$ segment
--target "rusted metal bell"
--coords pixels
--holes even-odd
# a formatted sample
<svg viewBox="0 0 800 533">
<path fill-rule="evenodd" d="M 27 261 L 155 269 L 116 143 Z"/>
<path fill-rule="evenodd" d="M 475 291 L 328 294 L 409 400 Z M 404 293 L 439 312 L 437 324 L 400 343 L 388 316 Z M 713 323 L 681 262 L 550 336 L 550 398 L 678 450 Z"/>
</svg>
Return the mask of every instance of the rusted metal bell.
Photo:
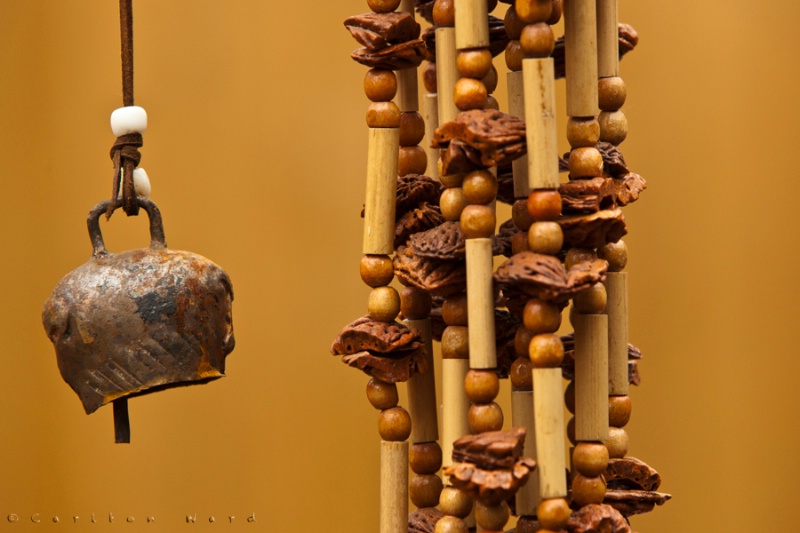
<svg viewBox="0 0 800 533">
<path fill-rule="evenodd" d="M 43 306 L 43 325 L 55 347 L 58 364 L 62 377 L 79 396 L 88 415 L 109 402 L 115 401 L 115 413 L 127 414 L 123 398 L 178 386 L 205 383 L 224 376 L 226 356 L 233 350 L 235 344 L 231 317 L 232 287 L 229 278 L 221 268 L 204 257 L 189 252 L 168 250 L 166 246 L 160 212 L 153 202 L 140 197 L 138 203 L 150 216 L 151 247 L 111 255 L 105 248 L 99 225 L 99 217 L 108 210 L 109 201 L 101 202 L 90 211 L 87 222 L 93 247 L 91 260 L 64 276 Z"/>
</svg>

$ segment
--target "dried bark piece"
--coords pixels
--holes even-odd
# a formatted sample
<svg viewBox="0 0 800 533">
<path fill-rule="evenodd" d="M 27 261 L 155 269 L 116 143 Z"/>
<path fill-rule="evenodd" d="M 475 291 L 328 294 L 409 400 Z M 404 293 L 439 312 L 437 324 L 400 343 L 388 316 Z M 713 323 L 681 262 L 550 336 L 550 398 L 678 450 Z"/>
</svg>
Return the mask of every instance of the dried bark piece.
<svg viewBox="0 0 800 533">
<path fill-rule="evenodd" d="M 609 505 L 601 504 L 588 504 L 573 512 L 568 521 L 566 528 L 570 533 L 631 533 L 631 528 L 623 516 L 615 509 Z"/>
<path fill-rule="evenodd" d="M 416 255 L 409 247 L 403 246 L 398 248 L 394 261 L 394 273 L 402 284 L 416 287 L 427 291 L 439 296 L 446 296 L 466 289 L 466 263 L 461 260 L 443 260 L 428 258 Z"/>
<path fill-rule="evenodd" d="M 596 147 L 600 153 L 603 159 L 603 164 L 604 174 L 617 178 L 629 172 L 624 156 L 618 147 L 610 143 L 601 141 L 597 143 Z"/>
<path fill-rule="evenodd" d="M 616 192 L 616 198 L 618 205 L 625 206 L 637 200 L 642 190 L 646 189 L 646 180 L 641 176 L 635 173 L 628 173 L 623 175 L 618 179 L 613 179 Z"/>
<path fill-rule="evenodd" d="M 497 166 L 497 175 L 498 189 L 496 197 L 497 201 L 505 203 L 512 206 L 516 199 L 514 193 L 513 171 L 512 166 L 509 162 L 505 162 L 502 166 Z"/>
<path fill-rule="evenodd" d="M 408 174 L 397 179 L 396 200 L 396 220 L 398 220 L 406 213 L 418 207 L 425 202 L 434 205 L 438 205 L 438 201 L 442 191 L 440 183 L 427 176 L 415 174 Z"/>
<path fill-rule="evenodd" d="M 650 491 L 654 491 L 658 489 L 661 482 L 661 478 L 657 471 L 644 462 L 634 457 L 625 457 L 623 458 L 613 458 L 609 460 L 608 466 L 604 475 L 607 482 L 607 487 L 615 489 L 628 489 Z"/>
<path fill-rule="evenodd" d="M 419 39 L 409 41 L 394 45 L 375 51 L 370 50 L 366 47 L 355 50 L 350 56 L 359 63 L 371 68 L 385 69 L 390 70 L 399 70 L 418 67 L 425 57 L 424 43 Z"/>
<path fill-rule="evenodd" d="M 441 151 L 442 169 L 441 171 L 443 175 L 466 173 L 483 167 L 481 163 L 481 153 L 464 142 L 459 140 L 452 140 L 447 147 Z"/>
<path fill-rule="evenodd" d="M 344 22 L 345 27 L 349 30 L 352 36 L 363 46 L 369 50 L 374 51 L 380 50 L 392 44 L 402 43 L 419 38 L 421 28 L 412 15 L 404 12 L 374 13 L 370 12 L 349 17 Z"/>
<path fill-rule="evenodd" d="M 567 283 L 570 287 L 572 291 L 571 295 L 574 295 L 592 286 L 597 283 L 605 281 L 608 265 L 607 261 L 600 259 L 594 259 L 580 262 L 572 266 L 567 273 Z"/>
<path fill-rule="evenodd" d="M 618 50 L 620 59 L 627 53 L 634 49 L 638 42 L 638 34 L 634 28 L 628 24 L 622 23 L 618 23 Z M 565 58 L 564 37 L 562 36 L 555 41 L 555 46 L 551 56 L 554 60 L 554 70 L 556 79 L 565 77 Z"/>
<path fill-rule="evenodd" d="M 358 368 L 370 376 L 383 381 L 391 383 L 404 382 L 417 373 L 427 372 L 428 366 L 425 347 L 421 347 L 410 351 L 392 352 L 390 356 L 382 355 L 376 355 L 368 351 L 363 351 L 342 356 L 342 361 L 349 366 Z"/>
<path fill-rule="evenodd" d="M 433 8 L 436 0 L 415 0 L 415 7 L 417 14 L 424 18 L 428 23 L 433 24 Z"/>
<path fill-rule="evenodd" d="M 633 515 L 646 513 L 652 511 L 655 505 L 662 505 L 672 497 L 670 494 L 649 491 L 629 490 L 618 490 L 608 489 L 604 499 L 604 504 L 610 505 L 624 516 L 629 517 Z"/>
<path fill-rule="evenodd" d="M 500 265 L 493 275 L 495 281 L 499 284 L 505 286 L 516 286 L 530 295 L 543 300 L 558 300 L 571 291 L 567 281 L 567 274 L 561 262 L 552 256 L 525 251 L 511 257 Z"/>
<path fill-rule="evenodd" d="M 450 483 L 459 489 L 476 494 L 478 498 L 490 505 L 496 504 L 509 499 L 514 496 L 518 489 L 526 483 L 530 474 L 534 470 L 536 463 L 533 459 L 522 457 L 516 461 L 510 469 L 487 470 L 470 463 L 456 463 L 444 469 L 445 475 L 449 476 Z"/>
<path fill-rule="evenodd" d="M 578 179 L 563 183 L 558 187 L 562 198 L 562 213 L 566 214 L 585 213 L 593 213 L 605 209 L 612 209 L 616 207 L 617 201 L 617 190 L 613 178 L 603 177 L 597 177 L 590 179 Z"/>
<path fill-rule="evenodd" d="M 511 468 L 522 455 L 525 437 L 525 429 L 521 427 L 503 431 L 492 431 L 461 437 L 453 443 L 453 462 L 468 462 L 478 467 L 486 470 L 505 469 Z"/>
<path fill-rule="evenodd" d="M 494 371 L 500 379 L 508 378 L 511 366 L 516 356 L 514 345 L 514 338 L 521 321 L 508 311 L 496 309 L 494 310 L 495 320 L 496 354 L 497 365 Z"/>
<path fill-rule="evenodd" d="M 639 386 L 641 383 L 641 376 L 638 367 L 638 362 L 629 360 L 628 363 L 628 374 L 629 384 L 636 386 Z"/>
<path fill-rule="evenodd" d="M 410 240 L 409 247 L 415 255 L 422 257 L 445 260 L 460 260 L 466 258 L 466 238 L 461 229 L 458 221 L 447 221 L 437 227 L 415 235 Z"/>
<path fill-rule="evenodd" d="M 511 161 L 525 154 L 527 150 L 524 121 L 511 115 L 492 109 L 472 110 L 459 113 L 454 121 L 443 124 L 435 131 L 431 146 L 443 148 L 447 146 L 452 140 L 461 140 L 480 153 L 482 165 L 488 167 Z"/>
<path fill-rule="evenodd" d="M 429 230 L 438 226 L 444 222 L 441 212 L 438 206 L 423 202 L 418 208 L 404 214 L 395 224 L 394 249 L 406 244 L 412 235 Z"/>
<path fill-rule="evenodd" d="M 444 515 L 438 508 L 423 508 L 422 509 L 418 509 L 410 513 L 408 519 L 408 533 L 434 533 L 436 524 Z"/>
<path fill-rule="evenodd" d="M 570 215 L 561 217 L 558 221 L 562 229 L 565 245 L 580 248 L 597 248 L 609 243 L 616 242 L 627 233 L 623 215 L 619 207 L 586 215 Z"/>
<path fill-rule="evenodd" d="M 498 250 L 500 254 L 510 258 L 512 255 L 512 238 L 521 231 L 514 224 L 513 219 L 509 219 L 500 225 L 497 233 L 493 238 L 495 242 L 495 246 Z"/>
<path fill-rule="evenodd" d="M 331 347 L 331 354 L 336 355 L 349 355 L 364 351 L 368 351 L 386 354 L 417 349 L 423 346 L 419 332 L 397 322 L 380 322 L 365 316 L 357 319 L 343 328 Z"/>
</svg>

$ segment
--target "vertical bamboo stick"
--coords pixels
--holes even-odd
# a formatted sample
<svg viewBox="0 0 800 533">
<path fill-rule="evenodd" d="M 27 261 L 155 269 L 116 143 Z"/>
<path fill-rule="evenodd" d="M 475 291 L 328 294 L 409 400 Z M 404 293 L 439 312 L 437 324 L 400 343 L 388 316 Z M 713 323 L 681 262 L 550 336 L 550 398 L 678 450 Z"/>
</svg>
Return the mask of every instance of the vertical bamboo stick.
<svg viewBox="0 0 800 533">
<path fill-rule="evenodd" d="M 413 422 L 412 426 L 411 441 L 415 443 L 433 442 L 438 440 L 438 424 L 432 339 L 430 318 L 420 320 L 403 320 L 409 327 L 418 330 L 425 342 L 427 353 L 428 370 L 422 374 L 416 374 L 409 379 L 407 383 L 409 411 Z"/>
<path fill-rule="evenodd" d="M 381 441 L 380 512 L 380 533 L 406 533 L 408 526 L 408 441 L 399 442 Z"/>
<path fill-rule="evenodd" d="M 417 68 L 400 69 L 395 72 L 398 81 L 397 106 L 404 112 L 415 111 L 419 111 L 418 82 Z M 413 17 L 415 16 L 414 5 L 414 0 L 401 0 L 400 5 L 397 11 L 408 13 Z"/>
<path fill-rule="evenodd" d="M 448 466 L 452 464 L 453 442 L 465 435 L 469 434 L 469 429 L 467 415 L 470 404 L 464 389 L 464 381 L 470 364 L 468 359 L 442 359 L 442 394 L 443 398 L 442 429 L 443 466 Z"/>
<path fill-rule="evenodd" d="M 597 12 L 598 71 L 599 77 L 611 77 L 619 75 L 618 29 L 618 0 L 597 0 L 596 6 Z"/>
<path fill-rule="evenodd" d="M 439 180 L 438 164 L 439 154 L 439 149 L 431 147 L 431 142 L 434 132 L 439 125 L 438 116 L 438 95 L 435 93 L 426 93 L 423 98 L 423 117 L 425 124 L 425 136 L 423 142 L 426 151 L 428 164 L 427 175 L 435 180 Z"/>
<path fill-rule="evenodd" d="M 525 109 L 525 103 L 523 83 L 523 73 L 519 71 L 507 73 L 507 85 L 508 91 L 509 113 L 515 117 L 524 118 L 526 114 Z M 525 156 L 515 159 L 512 163 L 512 168 L 514 184 L 514 194 L 515 198 L 526 198 L 531 190 L 528 181 L 528 157 L 527 153 Z"/>
<path fill-rule="evenodd" d="M 455 41 L 457 50 L 486 47 L 489 45 L 489 38 L 487 21 L 488 17 L 487 3 L 486 0 L 455 0 Z"/>
<path fill-rule="evenodd" d="M 394 221 L 399 139 L 399 128 L 369 128 L 367 182 L 365 206 L 363 245 L 363 254 L 380 254 L 389 255 L 393 253 Z"/>
<path fill-rule="evenodd" d="M 559 183 L 558 152 L 556 128 L 556 113 L 554 68 L 552 57 L 543 59 L 523 59 L 523 75 L 525 91 L 525 116 L 527 133 L 528 159 L 528 179 L 530 189 L 556 189 Z"/>
<path fill-rule="evenodd" d="M 536 457 L 536 438 L 533 405 L 534 400 L 532 391 L 511 391 L 512 427 L 525 427 L 526 433 L 523 455 L 527 457 Z M 540 501 L 539 492 L 539 479 L 534 474 L 529 480 L 516 494 L 516 515 L 536 515 L 536 509 Z"/>
<path fill-rule="evenodd" d="M 608 272 L 605 284 L 607 295 L 607 307 L 609 326 L 608 332 L 609 338 L 609 395 L 627 395 L 629 391 L 628 366 L 628 305 L 627 272 Z"/>
<path fill-rule="evenodd" d="M 540 496 L 545 499 L 563 497 L 567 495 L 565 450 L 564 449 L 565 436 L 562 397 L 562 377 L 560 368 L 533 368 L 534 405 L 536 444 L 540 489 Z"/>
<path fill-rule="evenodd" d="M 597 31 L 595 5 L 595 0 L 570 0 L 564 2 L 565 44 L 565 54 L 567 78 L 567 114 L 572 117 L 589 117 L 596 116 L 598 112 L 597 95 Z"/>
<path fill-rule="evenodd" d="M 459 76 L 456 64 L 455 29 L 447 27 L 440 27 L 435 30 L 437 69 L 437 89 L 439 108 L 439 125 L 455 120 L 458 110 L 454 102 L 454 86 Z"/>
<path fill-rule="evenodd" d="M 467 281 L 470 359 L 470 367 L 476 369 L 490 369 L 497 367 L 495 336 L 494 305 L 492 250 L 492 240 L 487 238 L 466 239 Z"/>
<path fill-rule="evenodd" d="M 576 313 L 574 317 L 575 339 L 575 420 L 576 440 L 601 442 L 607 438 L 608 431 L 608 317 L 604 314 L 582 314 Z"/>
</svg>

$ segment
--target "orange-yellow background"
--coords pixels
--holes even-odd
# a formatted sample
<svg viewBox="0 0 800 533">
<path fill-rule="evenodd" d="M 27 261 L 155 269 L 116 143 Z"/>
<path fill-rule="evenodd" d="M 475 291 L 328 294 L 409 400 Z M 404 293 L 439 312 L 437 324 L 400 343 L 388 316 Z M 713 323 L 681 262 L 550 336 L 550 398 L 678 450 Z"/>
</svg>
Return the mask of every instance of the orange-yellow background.
<svg viewBox="0 0 800 533">
<path fill-rule="evenodd" d="M 364 0 L 325 2 L 138 0 L 135 5 L 136 100 L 150 115 L 141 164 L 150 174 L 170 245 L 204 254 L 225 267 L 234 281 L 237 348 L 229 358 L 228 377 L 210 385 L 167 392 L 130 401 L 134 443 L 114 446 L 110 407 L 88 417 L 58 374 L 53 350 L 40 325 L 40 306 L 60 277 L 89 258 L 90 248 L 83 220 L 90 207 L 110 194 L 109 113 L 121 104 L 117 2 L 110 0 L 71 2 L 6 0 L 0 3 L 0 281 L 0 531 L 86 530 L 91 512 L 110 530 L 180 531 L 189 512 L 202 530 L 375 531 L 377 527 L 378 447 L 376 415 L 364 397 L 365 377 L 328 355 L 328 347 L 340 327 L 364 312 L 368 291 L 358 277 L 366 147 L 361 67 L 348 58 L 355 45 L 341 24 L 346 16 L 367 10 Z M 796 523 L 798 452 L 798 269 L 799 183 L 796 162 L 798 7 L 797 2 L 622 2 L 620 17 L 640 30 L 641 45 L 621 63 L 628 90 L 629 138 L 622 147 L 631 166 L 649 180 L 641 201 L 628 208 L 632 339 L 644 351 L 643 385 L 632 392 L 631 453 L 658 468 L 674 501 L 632 522 L 638 532 L 793 530 Z M 146 245 L 146 223 L 118 214 L 103 228 L 111 251 Z"/>
</svg>

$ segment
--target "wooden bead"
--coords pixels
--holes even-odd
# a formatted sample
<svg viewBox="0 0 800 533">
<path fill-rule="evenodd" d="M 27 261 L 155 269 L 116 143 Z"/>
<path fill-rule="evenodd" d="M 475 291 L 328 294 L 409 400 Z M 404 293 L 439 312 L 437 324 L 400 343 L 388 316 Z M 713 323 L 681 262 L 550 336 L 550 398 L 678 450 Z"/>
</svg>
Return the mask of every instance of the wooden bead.
<svg viewBox="0 0 800 533">
<path fill-rule="evenodd" d="M 396 406 L 381 412 L 378 423 L 378 430 L 382 439 L 386 441 L 404 441 L 410 436 L 411 430 L 411 419 L 409 413 L 402 407 Z"/>
<path fill-rule="evenodd" d="M 550 16 L 546 22 L 551 26 L 557 24 L 560 20 L 562 16 L 563 12 L 563 0 L 552 0 L 552 11 Z"/>
<path fill-rule="evenodd" d="M 515 255 L 524 251 L 531 251 L 528 245 L 528 241 L 527 230 L 522 232 L 516 233 L 512 236 L 511 241 L 512 251 L 512 255 Z"/>
<path fill-rule="evenodd" d="M 389 101 L 387 102 L 374 102 L 369 105 L 366 116 L 367 125 L 372 128 L 398 128 L 400 125 L 400 111 L 398 107 L 394 102 Z"/>
<path fill-rule="evenodd" d="M 510 40 L 505 49 L 505 59 L 508 69 L 515 72 L 522 70 L 522 62 L 525 57 L 519 40 Z"/>
<path fill-rule="evenodd" d="M 442 465 L 442 450 L 437 442 L 430 442 L 428 443 L 416 443 L 411 446 L 409 452 L 409 463 L 413 473 L 425 475 L 436 474 Z"/>
<path fill-rule="evenodd" d="M 406 319 L 415 320 L 420 320 L 430 316 L 432 305 L 432 299 L 431 294 L 426 291 L 420 289 L 412 286 L 408 286 L 403 288 L 400 294 L 401 306 L 401 312 Z"/>
<path fill-rule="evenodd" d="M 553 333 L 557 331 L 561 324 L 562 317 L 560 308 L 553 303 L 531 298 L 525 305 L 523 313 L 523 322 L 526 330 L 533 334 L 548 333 Z"/>
<path fill-rule="evenodd" d="M 486 505 L 481 500 L 475 501 L 475 517 L 477 524 L 481 527 L 483 531 L 502 531 L 510 516 L 510 510 L 507 503 L 504 500 L 497 505 Z"/>
<path fill-rule="evenodd" d="M 443 487 L 442 479 L 436 475 L 416 475 L 411 480 L 409 486 L 409 495 L 413 504 L 419 508 L 436 507 L 439 503 L 439 497 Z"/>
<path fill-rule="evenodd" d="M 618 110 L 624 105 L 627 94 L 626 86 L 622 78 L 618 77 L 607 77 L 598 80 L 598 98 L 599 108 L 603 111 L 614 111 Z"/>
<path fill-rule="evenodd" d="M 400 311 L 400 296 L 393 287 L 385 286 L 373 288 L 369 296 L 368 305 L 368 312 L 370 317 L 374 320 L 382 322 L 392 322 L 398 315 Z"/>
<path fill-rule="evenodd" d="M 609 434 L 608 438 L 604 443 L 608 449 L 610 458 L 622 458 L 626 456 L 628 452 L 629 442 L 629 438 L 627 432 L 623 429 L 619 427 L 613 427 L 609 427 Z"/>
<path fill-rule="evenodd" d="M 555 255 L 559 253 L 563 246 L 563 233 L 561 227 L 558 223 L 549 221 L 539 221 L 532 224 L 528 231 L 528 246 L 531 251 L 537 253 L 551 255 Z"/>
<path fill-rule="evenodd" d="M 439 180 L 443 188 L 447 189 L 452 188 L 461 187 L 465 174 L 459 173 L 455 174 L 443 175 L 441 173 L 441 168 L 439 168 L 439 173 L 440 175 Z M 436 165 L 440 167 L 442 161 L 438 161 Z"/>
<path fill-rule="evenodd" d="M 573 305 L 576 312 L 584 314 L 600 314 L 605 311 L 607 302 L 607 295 L 605 287 L 602 283 L 597 283 L 578 293 L 573 300 Z"/>
<path fill-rule="evenodd" d="M 576 265 L 584 261 L 590 261 L 596 259 L 597 257 L 594 251 L 590 249 L 580 248 L 572 248 L 568 250 L 565 259 L 565 268 L 568 270 L 572 268 Z"/>
<path fill-rule="evenodd" d="M 364 255 L 360 262 L 360 275 L 363 282 L 373 288 L 379 287 L 387 285 L 392 281 L 394 274 L 392 259 L 388 256 L 384 255 Z"/>
<path fill-rule="evenodd" d="M 425 88 L 428 93 L 436 94 L 437 90 L 436 63 L 432 62 L 428 62 L 423 68 L 423 84 Z"/>
<path fill-rule="evenodd" d="M 460 223 L 462 231 L 466 238 L 491 238 L 495 231 L 496 219 L 494 210 L 491 206 L 485 205 L 481 205 L 471 204 L 464 207 L 460 217 Z"/>
<path fill-rule="evenodd" d="M 570 153 L 568 161 L 570 179 L 592 178 L 593 177 L 602 176 L 603 172 L 603 161 L 602 156 L 599 151 L 594 147 L 582 147 L 573 149 Z"/>
<path fill-rule="evenodd" d="M 382 381 L 375 378 L 371 378 L 367 385 L 366 389 L 368 400 L 375 409 L 384 410 L 397 406 L 398 402 L 398 391 L 395 384 Z"/>
<path fill-rule="evenodd" d="M 454 87 L 454 102 L 457 108 L 461 111 L 466 111 L 476 109 L 484 109 L 486 104 L 488 93 L 485 86 L 481 80 L 472 78 L 459 78 Z"/>
<path fill-rule="evenodd" d="M 434 531 L 434 533 L 469 533 L 469 529 L 463 520 L 454 516 L 446 515 L 437 521 Z"/>
<path fill-rule="evenodd" d="M 629 396 L 625 395 L 626 396 L 609 396 L 609 425 L 621 428 L 627 425 L 630 420 L 632 408 L 632 403 Z"/>
<path fill-rule="evenodd" d="M 467 297 L 465 293 L 461 293 L 449 296 L 443 301 L 442 308 L 442 318 L 447 325 L 454 326 L 468 326 L 468 310 Z"/>
<path fill-rule="evenodd" d="M 465 518 L 471 513 L 473 506 L 473 498 L 470 494 L 455 487 L 450 486 L 443 489 L 440 495 L 439 509 L 446 515 L 461 518 Z"/>
<path fill-rule="evenodd" d="M 435 0 L 432 14 L 435 25 L 441 27 L 455 27 L 455 11 L 454 0 Z"/>
<path fill-rule="evenodd" d="M 576 474 L 572 480 L 571 489 L 572 501 L 579 506 L 591 504 L 599 504 L 603 501 L 606 491 L 606 486 L 605 481 L 602 476 L 590 477 L 586 477 L 580 474 Z"/>
<path fill-rule="evenodd" d="M 492 65 L 492 56 L 488 49 L 483 48 L 479 49 L 463 50 L 458 52 L 456 59 L 457 68 L 460 76 L 478 79 L 481 79 L 489 73 Z"/>
<path fill-rule="evenodd" d="M 575 429 L 575 416 L 572 416 L 569 420 L 567 424 L 566 433 L 569 440 L 571 444 L 576 445 L 577 443 Z"/>
<path fill-rule="evenodd" d="M 440 197 L 440 208 L 442 215 L 445 220 L 459 220 L 463 210 L 468 204 L 461 187 L 452 187 L 444 190 Z"/>
<path fill-rule="evenodd" d="M 514 344 L 515 352 L 518 357 L 523 357 L 528 358 L 528 353 L 530 341 L 534 334 L 523 325 L 517 328 L 515 335 Z"/>
<path fill-rule="evenodd" d="M 490 64 L 490 68 L 489 71 L 482 79 L 487 91 L 490 95 L 496 90 L 497 86 L 499 80 L 497 70 L 493 64 Z"/>
<path fill-rule="evenodd" d="M 567 502 L 564 498 L 554 498 L 550 499 L 545 499 L 541 501 L 537 509 L 537 517 L 540 524 L 543 528 L 556 531 L 562 530 L 565 526 L 571 515 L 571 510 Z"/>
<path fill-rule="evenodd" d="M 367 97 L 374 102 L 384 102 L 392 100 L 396 96 L 398 84 L 394 71 L 381 69 L 371 69 L 365 74 L 364 85 L 364 90 Z"/>
<path fill-rule="evenodd" d="M 504 26 L 507 36 L 512 40 L 519 40 L 523 28 L 525 27 L 526 23 L 519 19 L 514 5 L 511 5 L 507 10 L 504 17 Z"/>
<path fill-rule="evenodd" d="M 486 104 L 484 108 L 484 109 L 489 110 L 494 110 L 499 111 L 500 109 L 499 103 L 496 98 L 495 99 L 492 95 L 488 95 L 487 98 Z"/>
<path fill-rule="evenodd" d="M 415 146 L 421 143 L 424 137 L 425 131 L 425 123 L 421 114 L 413 111 L 411 112 L 402 112 L 400 126 L 400 139 L 399 143 L 401 147 Z"/>
<path fill-rule="evenodd" d="M 554 221 L 560 216 L 562 207 L 562 201 L 560 193 L 556 190 L 534 190 L 529 195 L 527 201 L 527 206 L 528 212 L 532 219 L 536 221 Z"/>
<path fill-rule="evenodd" d="M 495 199 L 498 188 L 497 178 L 490 172 L 485 170 L 479 170 L 468 173 L 464 178 L 462 183 L 463 193 L 467 201 L 471 204 L 489 204 Z"/>
<path fill-rule="evenodd" d="M 575 381 L 570 381 L 567 386 L 564 393 L 564 400 L 565 406 L 570 413 L 574 415 L 575 413 Z"/>
<path fill-rule="evenodd" d="M 519 19 L 528 24 L 546 21 L 551 16 L 552 10 L 552 0 L 515 0 L 515 8 Z"/>
<path fill-rule="evenodd" d="M 627 263 L 627 246 L 623 240 L 620 240 L 615 243 L 609 243 L 597 249 L 597 256 L 607 261 L 609 266 L 608 269 L 609 272 L 619 272 L 623 270 Z"/>
<path fill-rule="evenodd" d="M 608 449 L 602 443 L 588 442 L 579 442 L 575 448 L 572 456 L 573 466 L 578 472 L 584 476 L 591 477 L 600 476 L 606 469 L 608 465 L 609 457 Z"/>
<path fill-rule="evenodd" d="M 408 146 L 399 148 L 398 159 L 398 176 L 405 176 L 411 174 L 424 174 L 427 168 L 427 155 L 423 147 L 419 146 Z"/>
<path fill-rule="evenodd" d="M 588 119 L 576 118 L 570 118 L 567 123 L 567 139 L 571 147 L 575 148 L 584 147 L 595 147 L 600 137 L 600 126 L 598 121 L 593 118 Z"/>
<path fill-rule="evenodd" d="M 471 434 L 481 433 L 487 431 L 498 431 L 502 429 L 504 420 L 502 409 L 495 401 L 487 404 L 472 404 L 469 409 L 468 414 L 468 423 Z"/>
<path fill-rule="evenodd" d="M 499 392 L 500 383 L 497 375 L 494 370 L 481 370 L 471 369 L 466 373 L 464 385 L 467 396 L 471 402 L 478 403 L 488 403 L 494 400 Z"/>
<path fill-rule="evenodd" d="M 512 391 L 528 391 L 532 390 L 533 386 L 532 376 L 533 364 L 527 356 L 525 357 L 519 357 L 511 364 L 509 375 L 512 387 Z"/>
<path fill-rule="evenodd" d="M 561 366 L 564 356 L 564 348 L 559 336 L 548 333 L 535 335 L 531 340 L 529 348 L 529 356 L 535 368 L 555 368 Z"/>
<path fill-rule="evenodd" d="M 524 55 L 529 58 L 543 58 L 550 57 L 554 49 L 555 41 L 555 37 L 550 26 L 544 22 L 526 25 L 522 32 L 519 40 Z"/>
<path fill-rule="evenodd" d="M 521 231 L 526 232 L 530 227 L 534 220 L 533 219 L 528 211 L 527 203 L 528 205 L 527 199 L 517 199 L 512 206 L 512 219 L 516 227 Z"/>
<path fill-rule="evenodd" d="M 469 341 L 468 328 L 464 326 L 448 326 L 443 332 L 442 336 L 441 347 L 442 357 L 446 359 L 467 359 L 469 356 Z"/>
<path fill-rule="evenodd" d="M 619 111 L 608 112 L 604 111 L 599 114 L 598 119 L 600 126 L 600 140 L 606 142 L 616 145 L 621 144 L 627 136 L 628 128 L 627 118 L 623 112 Z"/>
<path fill-rule="evenodd" d="M 393 11 L 400 5 L 400 0 L 367 0 L 368 5 L 374 12 L 379 13 L 385 13 Z"/>
</svg>

